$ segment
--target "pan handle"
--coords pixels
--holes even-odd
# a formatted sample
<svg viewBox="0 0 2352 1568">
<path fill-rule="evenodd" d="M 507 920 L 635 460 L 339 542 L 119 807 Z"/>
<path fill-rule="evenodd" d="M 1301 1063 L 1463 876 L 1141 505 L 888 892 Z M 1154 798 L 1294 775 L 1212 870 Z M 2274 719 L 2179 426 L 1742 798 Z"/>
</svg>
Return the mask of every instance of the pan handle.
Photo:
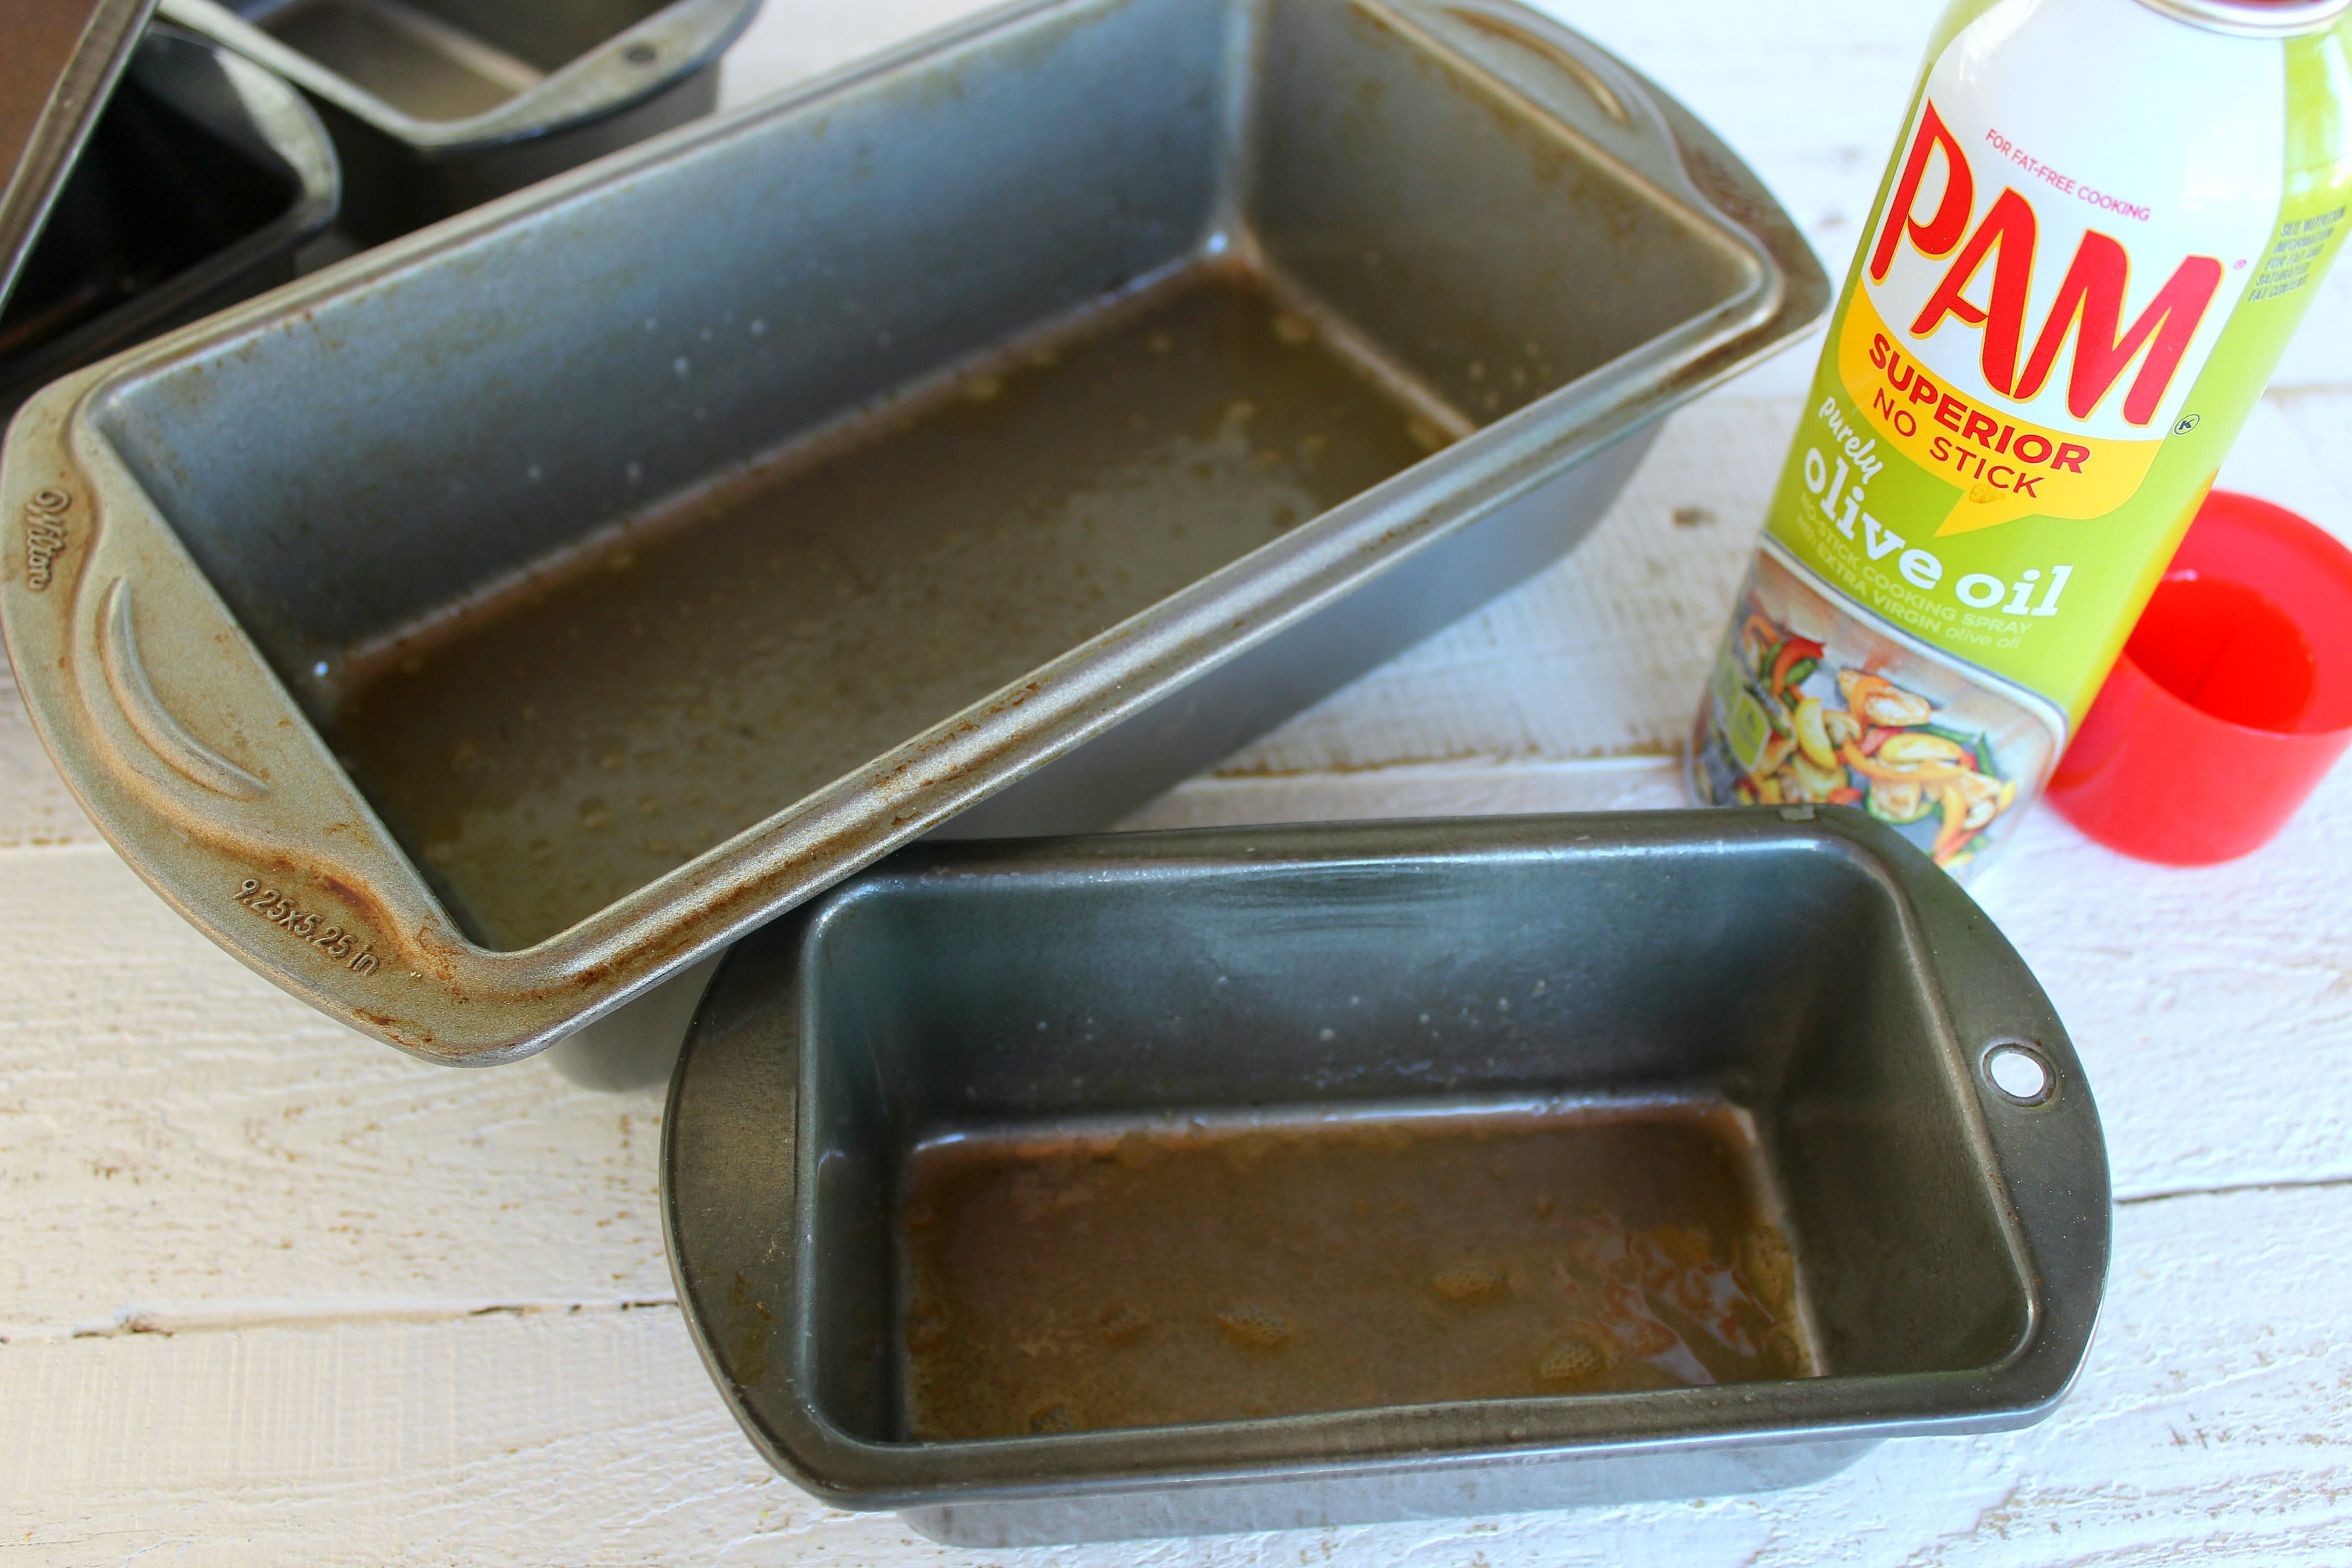
<svg viewBox="0 0 2352 1568">
<path fill-rule="evenodd" d="M 545 118 L 584 118 L 625 109 L 715 61 L 748 26 L 759 9 L 760 0 L 676 0 L 552 76 L 536 95 L 539 110 Z"/>
<path fill-rule="evenodd" d="M 284 746 L 272 743 L 270 717 L 292 705 L 274 684 L 257 694 L 232 658 L 206 661 L 204 681 L 189 680 L 188 646 L 242 638 L 195 574 L 155 571 L 152 546 L 118 496 L 102 507 L 101 489 L 68 464 L 35 464 L 33 439 L 14 442 L 12 479 L 26 481 L 26 494 L 8 497 L 19 523 L 5 618 L 21 693 L 63 772 L 79 788 L 94 780 L 84 763 L 100 763 L 105 776 L 176 817 L 184 834 L 246 833 L 275 821 L 289 793 L 272 782 L 285 769 Z M 33 405 L 34 416 L 47 412 L 45 396 Z M 92 808 L 102 830 L 110 816 Z"/>
<path fill-rule="evenodd" d="M 1980 1113 L 2033 1282 L 2037 1308 L 2026 1344 L 1996 1374 L 2017 1383 L 2021 1402 L 2056 1403 L 2079 1367 L 2096 1320 L 2110 1258 L 2113 1196 L 2100 1119 L 2081 1062 L 2053 1005 L 2025 963 L 1982 909 L 1945 872 L 1855 807 L 1819 808 L 1851 837 L 1865 839 L 1904 886 L 1958 1049 L 1958 1068 Z"/>
<path fill-rule="evenodd" d="M 129 578 L 117 576 L 110 579 L 94 625 L 98 661 L 106 686 L 128 724 L 152 754 L 188 782 L 233 800 L 257 800 L 270 792 L 264 781 L 194 736 L 157 694 L 152 677 L 139 650 L 135 622 L 131 615 L 132 591 Z"/>
<path fill-rule="evenodd" d="M 1612 54 L 1553 19 L 1512 0 L 1391 0 L 1417 25 L 1535 103 L 1572 131 L 1669 186 L 1685 184 L 1674 130 L 1661 106 L 1664 95 Z"/>
<path fill-rule="evenodd" d="M 439 1037 L 416 1024 L 424 974 L 466 957 L 464 943 L 275 675 L 105 443 L 83 433 L 76 407 L 110 373 L 103 364 L 68 377 L 34 396 L 11 428 L 0 477 L 0 619 L 24 706 L 63 776 L 95 825 L 137 872 L 184 917 L 241 961 L 330 1015 L 418 1054 L 450 1061 L 482 1055 L 470 1041 Z"/>
<path fill-rule="evenodd" d="M 629 110 L 716 62 L 752 20 L 761 0 L 672 0 L 651 16 L 565 64 L 488 112 L 459 121 L 416 120 L 246 19 L 241 11 L 217 0 L 160 0 L 162 16 L 215 41 L 366 121 L 393 121 L 419 147 L 479 148 L 561 132 Z"/>
<path fill-rule="evenodd" d="M 1699 205 L 1743 235 L 1759 258 L 1759 296 L 1724 306 L 1726 320 L 1760 310 L 1762 319 L 1748 321 L 1748 335 L 1790 336 L 1825 313 L 1833 297 L 1832 284 L 1801 233 L 1755 174 L 1694 114 L 1613 55 L 1555 20 L 1513 0 L 1389 0 L 1400 16 L 1547 112 L 1567 131 L 1592 143 L 1641 175 Z M 1715 354 L 1691 365 L 1691 376 L 1701 381 L 1715 372 Z"/>
<path fill-rule="evenodd" d="M 89 408 L 124 372 L 103 363 L 70 374 L 34 395 L 10 428 L 0 469 L 0 625 L 27 714 L 79 804 L 125 861 L 186 920 L 242 963 L 329 1016 L 416 1056 L 457 1066 L 517 1059 L 704 955 L 716 940 L 648 954 L 608 935 L 563 933 L 528 949 L 494 951 L 474 942 L 447 912 L 111 445 Z"/>
</svg>

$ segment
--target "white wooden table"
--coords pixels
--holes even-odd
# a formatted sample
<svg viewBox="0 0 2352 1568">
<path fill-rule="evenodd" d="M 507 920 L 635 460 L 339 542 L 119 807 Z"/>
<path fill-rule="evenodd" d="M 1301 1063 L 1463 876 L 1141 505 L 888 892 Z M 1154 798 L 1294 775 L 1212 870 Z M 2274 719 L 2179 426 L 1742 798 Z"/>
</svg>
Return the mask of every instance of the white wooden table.
<svg viewBox="0 0 2352 1568">
<path fill-rule="evenodd" d="M 663 1258 L 656 1209 L 659 1092 L 590 1093 L 540 1060 L 476 1074 L 426 1067 L 341 1030 L 249 974 L 170 914 L 88 827 L 0 682 L 0 1561 L 35 1563 L 997 1563 L 915 1539 L 892 1518 L 829 1512 L 766 1469 L 728 1417 L 688 1343 Z M 2012 1436 L 1892 1442 L 1828 1483 L 1780 1494 L 1555 1514 L 1067 1551 L 1050 1560 L 1087 1563 L 1634 1564 L 2352 1563 L 2352 766 L 2269 849 L 2234 866 L 2185 873 L 2122 861 L 2043 815 L 1979 892 L 2067 1017 L 2103 1109 L 2118 1199 L 2113 1277 L 2099 1337 L 2074 1397 L 2046 1425 Z M 1676 417 L 1611 520 L 1574 558 L 1141 814 L 1148 825 L 1675 804 L 1677 746 L 1812 360 L 1808 343 Z M 1677 91 L 1748 156 L 1842 271 L 1903 102 L 1929 0 L 1554 0 L 1554 8 Z M 2338 273 L 2225 476 L 2352 534 L 2352 277 Z M 971 8 L 970 0 L 775 0 L 730 63 L 729 97 L 740 101 Z"/>
</svg>

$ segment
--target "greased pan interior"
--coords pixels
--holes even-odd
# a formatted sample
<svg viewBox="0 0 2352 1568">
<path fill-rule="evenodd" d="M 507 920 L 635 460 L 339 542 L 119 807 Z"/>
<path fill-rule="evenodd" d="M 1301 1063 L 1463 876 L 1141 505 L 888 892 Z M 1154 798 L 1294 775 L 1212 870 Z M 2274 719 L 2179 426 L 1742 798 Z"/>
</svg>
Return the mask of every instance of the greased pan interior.
<svg viewBox="0 0 2352 1568">
<path fill-rule="evenodd" d="M 1104 824 L 1560 555 L 1599 519 L 1663 411 L 1809 323 L 1827 286 L 1788 221 L 1705 130 L 1611 58 L 1518 6 L 1398 0 L 1057 0 L 1013 7 L 779 100 L 686 131 L 354 261 L 47 393 L 16 425 L 0 473 L 0 503 L 43 531 L 41 582 L 14 531 L 0 607 L 35 719 L 96 820 L 179 909 L 269 977 L 380 1037 L 442 1060 L 500 1060 L 541 1046 L 877 856 L 975 805 L 971 829 L 1031 832 Z"/>
<path fill-rule="evenodd" d="M 2022 962 L 1948 876 L 1858 809 L 1788 809 L 1292 826 L 915 847 L 825 894 L 730 953 L 688 1031 L 664 1121 L 664 1215 L 674 1274 L 706 1363 L 752 1442 L 786 1474 L 836 1506 L 894 1509 L 939 1539 L 990 1547 L 1711 1496 L 1816 1480 L 1886 1436 L 2021 1426 L 2049 1414 L 2083 1362 L 2106 1271 L 2110 1205 L 2098 1115 L 2062 1026 Z M 2041 1065 L 2042 1091 L 2012 1099 L 1990 1070 L 2003 1049 Z M 1703 1312 L 1729 1303 L 1738 1320 L 1710 1346 Z M 1189 1202 L 1163 1202 L 1153 1183 L 1188 1173 Z"/>
</svg>

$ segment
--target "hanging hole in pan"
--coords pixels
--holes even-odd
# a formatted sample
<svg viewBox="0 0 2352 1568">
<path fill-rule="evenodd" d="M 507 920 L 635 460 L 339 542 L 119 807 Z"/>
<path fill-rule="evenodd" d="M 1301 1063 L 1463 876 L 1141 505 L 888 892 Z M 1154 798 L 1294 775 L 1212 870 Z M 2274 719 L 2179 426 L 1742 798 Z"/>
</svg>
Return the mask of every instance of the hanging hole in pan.
<svg viewBox="0 0 2352 1568">
<path fill-rule="evenodd" d="M 1981 1059 L 1980 1071 L 1996 1092 L 2015 1105 L 2031 1108 L 2045 1104 L 2054 1097 L 2058 1081 L 2054 1068 L 2038 1047 L 2023 1041 L 2004 1040 L 1989 1047 Z"/>
<path fill-rule="evenodd" d="M 624 51 L 624 58 L 629 64 L 641 67 L 651 65 L 656 61 L 659 52 L 656 47 L 650 43 L 639 42 L 629 45 Z"/>
</svg>

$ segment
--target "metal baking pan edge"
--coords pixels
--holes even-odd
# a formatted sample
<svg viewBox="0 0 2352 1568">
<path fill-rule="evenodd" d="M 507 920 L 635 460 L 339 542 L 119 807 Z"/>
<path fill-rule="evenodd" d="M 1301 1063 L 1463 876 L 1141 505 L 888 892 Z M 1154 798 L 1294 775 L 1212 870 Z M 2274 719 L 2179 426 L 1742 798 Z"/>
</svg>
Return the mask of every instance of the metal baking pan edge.
<svg viewBox="0 0 2352 1568">
<path fill-rule="evenodd" d="M 1066 0 L 1034 0 L 951 28 L 765 103 L 678 131 L 400 241 L 52 385 L 18 414 L 0 465 L 0 616 L 30 713 L 71 787 L 98 826 L 170 904 L 244 963 L 331 1016 L 420 1058 L 467 1066 L 525 1057 L 708 955 L 808 896 L 1077 747 L 1656 420 L 1810 326 L 1829 303 L 1829 283 L 1796 227 L 1730 152 L 1685 110 L 1577 37 L 1512 5 L 1481 5 L 1566 57 L 1596 56 L 1658 130 L 1632 132 L 1611 153 L 1716 220 L 1754 267 L 1746 292 L 1410 469 L 1410 515 L 1397 515 L 1393 480 L 1138 616 L 557 936 L 520 952 L 486 951 L 452 924 L 88 415 L 114 388 L 158 366 L 264 339 L 339 290 L 395 285 L 404 267 L 464 252 L 565 203 L 636 182 L 683 153 L 756 133 L 763 123 L 997 28 L 1076 8 Z M 253 771 L 228 760 L 157 699 L 148 663 L 226 641 L 236 657 L 212 689 L 222 722 L 268 764 Z M 193 644 L 144 651 L 132 603 L 140 580 L 185 579 L 189 611 L 215 628 Z M 265 922 L 344 933 L 324 960 L 292 935 L 266 932 L 238 899 L 247 883 L 299 888 Z M 1397 0 L 1388 9 L 1436 11 L 1416 0 Z"/>
</svg>

